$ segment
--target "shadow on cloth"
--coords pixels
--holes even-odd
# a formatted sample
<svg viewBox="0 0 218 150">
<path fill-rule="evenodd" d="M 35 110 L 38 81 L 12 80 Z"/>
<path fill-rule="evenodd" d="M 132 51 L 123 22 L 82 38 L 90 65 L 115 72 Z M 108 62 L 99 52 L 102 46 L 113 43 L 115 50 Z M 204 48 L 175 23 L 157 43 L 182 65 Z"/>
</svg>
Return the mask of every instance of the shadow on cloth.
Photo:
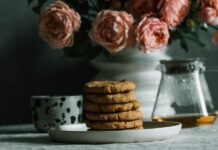
<svg viewBox="0 0 218 150">
<path fill-rule="evenodd" d="M 61 144 L 53 142 L 48 136 L 47 134 L 39 135 L 38 134 L 33 137 L 31 137 L 35 134 L 30 134 L 32 135 L 24 135 L 26 136 L 22 135 L 13 135 L 13 138 L 12 135 L 7 137 L 0 137 L 0 141 L 3 142 L 10 143 L 8 144 L 13 143 L 18 143 L 33 144 L 38 144 L 53 145 L 61 145 Z"/>
</svg>

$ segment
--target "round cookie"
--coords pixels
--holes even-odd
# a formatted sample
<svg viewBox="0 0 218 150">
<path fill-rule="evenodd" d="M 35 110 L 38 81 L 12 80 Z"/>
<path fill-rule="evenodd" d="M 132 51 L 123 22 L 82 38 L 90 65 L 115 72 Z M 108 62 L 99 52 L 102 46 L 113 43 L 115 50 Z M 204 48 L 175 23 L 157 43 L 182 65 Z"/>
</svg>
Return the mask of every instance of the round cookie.
<svg viewBox="0 0 218 150">
<path fill-rule="evenodd" d="M 143 126 L 141 126 L 139 127 L 127 129 L 130 130 L 143 130 L 144 129 Z M 102 129 L 88 129 L 88 131 L 102 131 Z M 118 129 L 121 130 L 127 130 L 125 129 Z"/>
<path fill-rule="evenodd" d="M 112 113 L 108 114 L 104 114 L 90 113 L 85 113 L 85 118 L 91 121 L 128 121 L 137 120 L 142 118 L 142 113 L 139 111 L 128 111 L 126 112 Z"/>
<path fill-rule="evenodd" d="M 129 102 L 136 101 L 136 97 L 134 92 L 132 91 L 123 93 L 109 94 L 87 94 L 86 98 L 88 98 L 86 99 L 95 103 L 106 104 L 111 104 L 124 103 Z"/>
<path fill-rule="evenodd" d="M 87 126 L 91 128 L 91 129 L 98 130 L 117 130 L 128 129 L 132 129 L 142 127 L 143 123 L 142 120 L 133 120 L 135 121 L 131 121 L 115 122 L 105 122 L 101 121 L 95 122 L 87 122 Z"/>
<path fill-rule="evenodd" d="M 84 89 L 85 92 L 90 93 L 119 93 L 128 91 L 136 89 L 135 88 L 135 84 L 133 82 L 127 81 L 91 81 L 93 82 L 89 82 L 85 84 Z"/>
<path fill-rule="evenodd" d="M 140 107 L 139 103 L 137 101 L 133 102 L 124 103 L 120 104 L 100 104 L 94 103 L 87 101 L 83 103 L 83 108 L 86 112 L 101 113 L 106 113 L 123 112 L 127 111 L 136 110 L 140 108 Z"/>
</svg>

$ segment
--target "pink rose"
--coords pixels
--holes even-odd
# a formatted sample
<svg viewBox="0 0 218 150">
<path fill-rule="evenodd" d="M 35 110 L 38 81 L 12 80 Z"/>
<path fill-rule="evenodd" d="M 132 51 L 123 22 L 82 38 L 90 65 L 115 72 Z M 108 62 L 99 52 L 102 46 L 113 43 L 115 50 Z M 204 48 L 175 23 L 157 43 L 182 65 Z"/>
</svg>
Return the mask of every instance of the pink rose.
<svg viewBox="0 0 218 150">
<path fill-rule="evenodd" d="M 213 43 L 218 45 L 218 30 L 214 32 L 212 38 Z"/>
<path fill-rule="evenodd" d="M 56 1 L 55 3 L 51 4 L 42 12 L 40 16 L 39 29 L 40 34 L 43 40 L 44 39 L 53 48 L 60 48 L 69 47 L 73 45 L 73 42 L 74 32 L 78 31 L 80 27 L 81 22 L 79 14 L 73 10 L 69 8 L 69 6 L 64 3 L 60 1 Z"/>
<path fill-rule="evenodd" d="M 169 27 L 171 29 L 175 30 L 176 26 L 180 24 L 184 19 L 188 13 L 191 4 L 191 0 L 160 0 L 159 7 L 160 5 L 160 15 L 161 19 L 165 21 Z"/>
<path fill-rule="evenodd" d="M 132 15 L 125 13 L 127 12 L 119 11 L 104 10 L 100 12 L 99 12 L 97 16 L 95 21 L 93 23 L 91 31 L 89 33 L 90 38 L 104 47 L 110 52 L 113 53 L 113 52 L 117 52 L 129 46 L 129 42 L 131 42 L 132 36 L 130 36 L 133 22 L 133 18 Z"/>
<path fill-rule="evenodd" d="M 136 36 L 136 40 L 138 44 L 140 49 L 145 52 L 151 52 L 157 49 L 159 49 L 167 45 L 169 38 L 169 33 L 168 28 L 166 23 L 157 18 L 148 18 L 145 16 L 141 21 L 137 27 L 135 31 Z"/>
<path fill-rule="evenodd" d="M 215 9 L 217 12 L 218 10 L 218 0 L 197 0 L 197 6 L 198 4 L 201 9 L 205 7 L 211 7 Z"/>
<path fill-rule="evenodd" d="M 198 2 L 201 9 L 200 10 L 199 15 L 202 21 L 203 21 L 211 25 L 218 25 L 218 0 L 199 0 Z"/>
<path fill-rule="evenodd" d="M 204 5 L 206 5 L 202 7 L 208 6 L 214 8 L 217 12 L 218 10 L 218 0 L 202 0 L 204 1 Z"/>
<path fill-rule="evenodd" d="M 212 25 L 213 23 L 214 25 L 217 15 L 216 10 L 210 7 L 206 7 L 202 9 L 201 10 L 199 13 L 199 17 L 200 15 L 201 20 L 207 23 Z"/>
</svg>

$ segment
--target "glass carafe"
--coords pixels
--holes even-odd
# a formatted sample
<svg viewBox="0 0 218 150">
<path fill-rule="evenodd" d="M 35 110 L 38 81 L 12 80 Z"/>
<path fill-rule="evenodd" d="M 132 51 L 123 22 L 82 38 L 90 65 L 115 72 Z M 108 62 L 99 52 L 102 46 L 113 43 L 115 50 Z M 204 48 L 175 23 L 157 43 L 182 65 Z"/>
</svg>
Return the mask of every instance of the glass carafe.
<svg viewBox="0 0 218 150">
<path fill-rule="evenodd" d="M 211 97 L 206 80 L 204 74 L 205 69 L 204 62 L 200 59 L 189 59 L 185 60 L 168 60 L 170 61 L 164 60 L 160 61 L 160 69 L 162 73 L 162 76 L 155 104 L 152 115 L 152 121 L 174 121 L 181 122 L 184 127 L 190 127 L 204 125 L 213 123 L 216 117 Z"/>
</svg>

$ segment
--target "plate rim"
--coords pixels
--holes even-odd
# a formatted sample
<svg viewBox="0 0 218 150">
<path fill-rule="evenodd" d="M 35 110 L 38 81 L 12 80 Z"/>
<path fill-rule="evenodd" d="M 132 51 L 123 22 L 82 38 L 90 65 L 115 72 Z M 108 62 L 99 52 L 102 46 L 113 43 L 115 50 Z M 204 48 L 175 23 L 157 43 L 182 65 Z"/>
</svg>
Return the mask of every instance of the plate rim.
<svg viewBox="0 0 218 150">
<path fill-rule="evenodd" d="M 130 132 L 135 131 L 150 130 L 154 129 L 167 128 L 171 127 L 169 128 L 176 126 L 181 126 L 182 128 L 182 124 L 180 122 L 168 121 L 163 121 L 159 122 L 153 121 L 143 121 L 143 127 L 145 123 L 162 123 L 160 124 L 169 123 L 174 124 L 174 125 L 159 127 L 150 128 L 146 128 L 139 130 L 133 130 L 129 129 L 125 130 L 94 130 L 84 131 L 86 130 L 82 131 L 78 130 L 79 131 L 74 130 L 70 131 L 71 130 L 62 130 L 54 128 L 51 128 L 47 131 L 50 132 L 57 132 L 55 131 L 60 132 L 121 132 L 132 131 Z M 81 125 L 85 125 L 85 123 L 80 123 L 78 124 L 62 125 L 60 126 L 74 126 Z"/>
<path fill-rule="evenodd" d="M 167 126 L 168 127 L 152 128 L 140 130 L 126 130 L 106 131 L 73 131 L 53 130 L 49 130 L 48 134 L 51 139 L 56 142 L 67 143 L 91 143 L 95 144 L 104 143 L 120 143 L 139 142 L 145 142 L 158 141 L 165 140 L 171 138 L 176 135 L 177 135 L 181 132 L 182 126 L 182 124 L 178 122 L 167 121 L 167 123 L 175 123 L 175 125 Z M 123 136 L 126 134 L 131 134 L 134 136 L 132 137 L 126 141 L 122 139 L 116 139 L 107 141 L 101 140 L 99 141 L 95 139 L 87 140 L 89 136 L 95 135 L 96 136 L 101 136 L 101 137 L 105 135 L 104 139 L 105 137 L 106 139 L 109 138 L 105 136 L 109 135 L 113 135 L 115 137 L 119 135 L 119 136 Z M 77 139 L 75 139 L 69 140 L 69 136 L 79 136 L 77 135 L 83 136 L 85 136 L 81 138 L 80 136 L 81 141 L 80 141 Z M 170 129 L 174 131 L 173 133 L 164 133 L 164 131 Z M 147 135 L 146 137 L 146 132 L 149 133 L 154 133 L 154 135 L 150 136 L 150 140 Z M 141 136 L 143 136 L 144 139 L 136 140 L 136 139 Z M 164 134 L 157 137 L 157 134 L 159 132 Z M 66 137 L 66 139 L 60 138 L 61 136 Z M 160 138 L 158 139 L 160 140 L 154 140 L 156 136 L 156 139 Z M 62 134 L 64 135 L 59 135 Z"/>
</svg>

